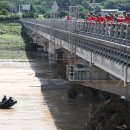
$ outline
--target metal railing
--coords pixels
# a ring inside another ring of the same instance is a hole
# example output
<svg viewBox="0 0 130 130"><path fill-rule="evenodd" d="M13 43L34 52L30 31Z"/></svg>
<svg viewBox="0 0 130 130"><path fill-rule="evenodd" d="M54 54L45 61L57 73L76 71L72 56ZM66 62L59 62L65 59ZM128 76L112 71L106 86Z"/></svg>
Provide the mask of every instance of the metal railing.
<svg viewBox="0 0 130 130"><path fill-rule="evenodd" d="M97 38L102 39L113 42L120 43L125 45L129 42L130 44L130 25L128 24L122 23L124 24L112 23L104 23L88 22L69 21L67 21L59 19L54 20L52 19L25 19L28 21L35 22L36 24L40 24L48 26L52 26L53 23L53 28L57 28L63 30L70 30L74 32L75 31L80 34Z"/></svg>
<svg viewBox="0 0 130 130"><path fill-rule="evenodd" d="M90 80L91 79L90 74L93 70L94 71L95 70L88 65L76 64L72 64L74 65L67 65L66 68L66 78L70 81L77 81L86 80ZM78 67L78 66L82 66L83 67Z"/></svg>

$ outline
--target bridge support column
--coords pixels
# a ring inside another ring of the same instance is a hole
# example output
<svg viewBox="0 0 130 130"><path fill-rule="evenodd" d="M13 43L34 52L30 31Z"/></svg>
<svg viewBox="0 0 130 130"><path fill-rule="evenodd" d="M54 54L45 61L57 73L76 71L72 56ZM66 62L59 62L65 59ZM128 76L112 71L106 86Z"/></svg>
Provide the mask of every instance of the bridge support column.
<svg viewBox="0 0 130 130"><path fill-rule="evenodd" d="M128 76L128 67L126 65L124 68L124 83L125 95L124 95L126 99L126 100L130 101L130 91L129 88L130 90L130 85L127 80Z"/></svg>
<svg viewBox="0 0 130 130"><path fill-rule="evenodd" d="M49 46L49 42L45 41L44 44L44 52L48 52Z"/></svg>
<svg viewBox="0 0 130 130"><path fill-rule="evenodd" d="M92 66L92 51L90 51L90 66Z"/></svg>
<svg viewBox="0 0 130 130"><path fill-rule="evenodd" d="M128 74L127 76L128 71L127 73L128 70L128 67L126 65L124 68L124 87L127 87L127 80Z"/></svg>

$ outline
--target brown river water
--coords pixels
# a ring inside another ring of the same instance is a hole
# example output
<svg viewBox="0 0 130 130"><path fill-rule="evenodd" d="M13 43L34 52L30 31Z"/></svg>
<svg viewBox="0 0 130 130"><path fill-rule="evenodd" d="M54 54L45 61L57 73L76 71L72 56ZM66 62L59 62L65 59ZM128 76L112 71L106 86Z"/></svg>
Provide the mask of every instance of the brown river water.
<svg viewBox="0 0 130 130"><path fill-rule="evenodd" d="M86 121L89 115L89 107L91 102L81 96L75 100L68 99L67 95L67 91L69 87L69 83L65 80L61 79L57 72L57 65L52 63L46 63L39 61L40 62L30 61L32 62L26 61L1 61L0 64L0 99L2 99L3 95L7 95L7 97L11 96L19 102L10 109L0 109L0 130L84 130Z"/></svg>

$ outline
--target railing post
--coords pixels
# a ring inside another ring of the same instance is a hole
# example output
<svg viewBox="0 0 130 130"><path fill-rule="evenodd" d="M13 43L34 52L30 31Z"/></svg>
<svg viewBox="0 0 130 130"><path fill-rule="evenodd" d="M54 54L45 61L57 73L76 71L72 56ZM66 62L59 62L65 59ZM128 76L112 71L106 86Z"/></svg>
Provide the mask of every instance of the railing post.
<svg viewBox="0 0 130 130"><path fill-rule="evenodd" d="M90 68L92 65L92 51L90 49Z"/></svg>

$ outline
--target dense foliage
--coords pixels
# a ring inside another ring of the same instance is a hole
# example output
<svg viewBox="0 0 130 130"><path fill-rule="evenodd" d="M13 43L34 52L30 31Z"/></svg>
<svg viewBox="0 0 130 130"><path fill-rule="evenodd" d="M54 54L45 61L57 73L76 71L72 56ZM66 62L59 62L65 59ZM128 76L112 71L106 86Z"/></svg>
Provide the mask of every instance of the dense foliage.
<svg viewBox="0 0 130 130"><path fill-rule="evenodd" d="M55 1L58 3L59 7L58 13L60 17L64 17L62 16L66 15L68 8L71 5L79 5L80 9L80 14L81 16L86 14L86 13L91 11L99 13L97 12L99 12L101 8L111 9L115 9L124 10L128 12L130 12L130 0L4 0L0 0L0 15L7 15L11 13L17 13L19 9L19 5L26 4L30 4L31 6L31 11L29 12L20 10L23 12L23 13L26 18L26 15L30 17L35 17L37 13L38 14L41 14L46 16L47 18L52 12L52 6L54 2Z"/></svg>

